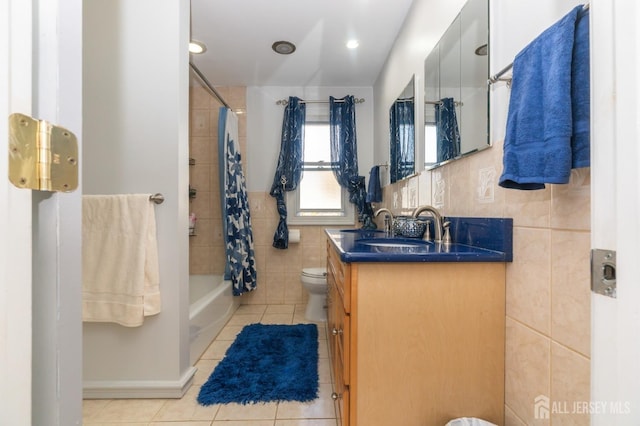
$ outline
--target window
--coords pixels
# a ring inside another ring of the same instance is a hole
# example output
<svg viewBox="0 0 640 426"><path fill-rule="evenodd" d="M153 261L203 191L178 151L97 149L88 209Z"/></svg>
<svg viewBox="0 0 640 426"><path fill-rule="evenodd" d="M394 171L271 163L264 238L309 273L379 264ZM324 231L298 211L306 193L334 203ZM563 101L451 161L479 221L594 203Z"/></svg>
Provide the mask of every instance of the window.
<svg viewBox="0 0 640 426"><path fill-rule="evenodd" d="M331 169L329 123L320 121L306 121L305 129L303 175L296 191L287 192L288 224L332 224L339 225L354 224L354 212L352 204L348 200L348 192L339 186Z"/></svg>

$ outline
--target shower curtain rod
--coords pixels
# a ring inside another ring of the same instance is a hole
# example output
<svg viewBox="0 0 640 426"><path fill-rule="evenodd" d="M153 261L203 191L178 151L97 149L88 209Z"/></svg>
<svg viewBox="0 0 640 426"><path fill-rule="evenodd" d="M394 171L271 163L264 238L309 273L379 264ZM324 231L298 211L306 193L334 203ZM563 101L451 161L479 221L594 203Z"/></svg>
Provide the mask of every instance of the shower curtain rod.
<svg viewBox="0 0 640 426"><path fill-rule="evenodd" d="M329 101L327 100L301 100L301 103L309 104L314 103L329 103ZM278 105L285 105L285 107L288 103L287 99L277 100L276 103ZM356 104L365 102L365 98L355 98L354 101ZM345 102L342 100L335 100L336 103L340 103Z"/></svg>
<svg viewBox="0 0 640 426"><path fill-rule="evenodd" d="M444 102L440 101L435 101L425 100L425 104L435 105L439 105L442 106ZM454 101L454 104L457 106L463 106L463 102L459 101Z"/></svg>
<svg viewBox="0 0 640 426"><path fill-rule="evenodd" d="M227 103L219 93L211 84L195 65L191 62L189 62L190 67L195 73L199 78L208 90L226 107L231 109L230 105Z"/></svg>

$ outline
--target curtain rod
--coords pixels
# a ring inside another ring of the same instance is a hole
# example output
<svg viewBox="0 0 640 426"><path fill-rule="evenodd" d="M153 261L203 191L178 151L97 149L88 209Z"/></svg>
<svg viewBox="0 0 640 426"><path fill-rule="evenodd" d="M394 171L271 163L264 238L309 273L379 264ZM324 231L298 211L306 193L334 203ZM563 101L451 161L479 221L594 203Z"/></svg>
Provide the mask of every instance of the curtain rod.
<svg viewBox="0 0 640 426"><path fill-rule="evenodd" d="M314 103L329 103L329 101L327 100L301 100L301 103L309 104ZM287 99L277 100L276 103L278 105L285 105L285 107L288 103ZM359 103L364 103L366 99L362 98L354 98L354 103L358 104ZM335 100L336 103L342 103L345 101L341 100Z"/></svg>
<svg viewBox="0 0 640 426"><path fill-rule="evenodd" d="M495 83L499 81L506 81L509 85L511 81L511 78L502 78L502 76L512 69L513 65L513 63L511 63L505 67L497 73L489 78L487 82L490 85ZM590 3L587 3L582 6L582 12L589 10L590 6Z"/></svg>
<svg viewBox="0 0 640 426"><path fill-rule="evenodd" d="M433 101L425 100L425 104L438 105L442 106L444 102L440 101ZM457 106L463 106L463 102L461 101L454 101L454 104Z"/></svg>
<svg viewBox="0 0 640 426"><path fill-rule="evenodd" d="M195 65L191 62L189 62L190 67L195 73L208 90L227 108L232 109L230 106L223 98L220 94L211 84Z"/></svg>

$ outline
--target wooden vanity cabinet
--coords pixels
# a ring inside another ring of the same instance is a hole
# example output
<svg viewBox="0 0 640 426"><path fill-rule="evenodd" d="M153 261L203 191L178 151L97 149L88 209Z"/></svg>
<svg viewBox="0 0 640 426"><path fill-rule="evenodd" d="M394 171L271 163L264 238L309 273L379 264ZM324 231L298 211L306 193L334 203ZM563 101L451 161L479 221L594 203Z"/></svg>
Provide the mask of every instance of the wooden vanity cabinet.
<svg viewBox="0 0 640 426"><path fill-rule="evenodd" d="M505 263L392 263L372 262L344 263L329 241L327 247L328 295L328 335L337 412L340 426L424 426L445 425L449 420L459 417L477 417L499 425L504 425L505 277Z"/></svg>

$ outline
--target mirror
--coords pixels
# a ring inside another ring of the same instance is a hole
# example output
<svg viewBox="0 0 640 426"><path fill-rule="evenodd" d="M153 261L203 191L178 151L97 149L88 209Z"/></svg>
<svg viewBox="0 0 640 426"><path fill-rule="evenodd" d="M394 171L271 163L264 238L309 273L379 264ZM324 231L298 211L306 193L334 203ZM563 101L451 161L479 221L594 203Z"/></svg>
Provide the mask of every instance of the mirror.
<svg viewBox="0 0 640 426"><path fill-rule="evenodd" d="M389 126L390 132L390 182L393 183L409 176L415 173L415 127L414 76L406 86L390 108L389 114L390 120Z"/></svg>
<svg viewBox="0 0 640 426"><path fill-rule="evenodd" d="M425 125L425 169L434 168L444 163L490 147L488 119L489 107L489 90L487 82L489 70L488 52L489 10L488 0L468 0L459 14L430 54L426 58L424 67L425 83L424 91L425 101L424 115Z"/></svg>

